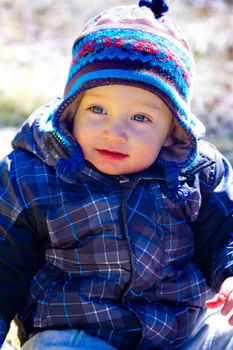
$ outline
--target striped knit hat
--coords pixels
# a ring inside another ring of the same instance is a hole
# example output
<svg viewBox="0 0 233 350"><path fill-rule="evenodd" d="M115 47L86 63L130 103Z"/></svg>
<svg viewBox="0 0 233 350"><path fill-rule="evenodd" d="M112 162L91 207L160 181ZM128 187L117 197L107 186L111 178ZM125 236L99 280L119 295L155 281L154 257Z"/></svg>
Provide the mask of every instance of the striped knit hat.
<svg viewBox="0 0 233 350"><path fill-rule="evenodd" d="M168 8L164 0L141 0L137 6L124 6L116 7L101 13L89 21L79 34L73 46L72 60L64 95L64 99L58 108L53 126L59 134L59 121L64 120L67 108L75 101L77 102L85 91L98 86L120 84L143 88L155 94L161 98L173 113L175 124L173 135L173 142L175 147L163 148L157 160L167 169L190 167L197 157L197 139L204 134L204 126L190 111L190 94L193 76L193 59L188 44L176 26L164 15Z"/></svg>

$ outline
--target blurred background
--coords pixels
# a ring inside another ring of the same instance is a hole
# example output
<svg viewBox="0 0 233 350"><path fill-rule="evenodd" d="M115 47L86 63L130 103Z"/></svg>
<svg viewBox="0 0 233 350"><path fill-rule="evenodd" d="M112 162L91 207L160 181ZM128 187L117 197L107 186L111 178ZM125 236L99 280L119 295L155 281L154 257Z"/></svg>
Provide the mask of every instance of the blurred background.
<svg viewBox="0 0 233 350"><path fill-rule="evenodd" d="M7 143L15 129L36 108L57 96L62 95L70 62L71 47L74 39L81 28L88 19L103 9L121 4L135 3L134 1L112 0L94 0L90 1L76 0L40 0L36 1L24 0L0 0L0 25L1 29L0 44L0 70L1 74L0 87L0 132L2 137ZM185 32L192 46L197 65L196 70L197 75L194 92L192 106L193 111L207 126L207 138L223 151L233 163L233 19L233 0L167 0L170 7L170 14ZM9 142L5 147L1 147L2 154L8 151Z"/></svg>
<svg viewBox="0 0 233 350"><path fill-rule="evenodd" d="M62 95L70 62L70 57L72 43L80 29L88 19L103 9L122 4L131 4L138 1L108 0L39 0L35 1L27 0L0 0L0 71L1 75L0 84L0 135L1 141L0 158L10 150L10 142L17 128L34 109L54 98ZM230 160L233 165L233 0L167 0L170 10L170 14L184 31L190 42L196 61L196 79L193 95L192 110L205 124L207 128L207 139L214 143ZM17 339L13 336L16 329L13 324L13 328L4 346L4 350L18 349Z"/></svg>

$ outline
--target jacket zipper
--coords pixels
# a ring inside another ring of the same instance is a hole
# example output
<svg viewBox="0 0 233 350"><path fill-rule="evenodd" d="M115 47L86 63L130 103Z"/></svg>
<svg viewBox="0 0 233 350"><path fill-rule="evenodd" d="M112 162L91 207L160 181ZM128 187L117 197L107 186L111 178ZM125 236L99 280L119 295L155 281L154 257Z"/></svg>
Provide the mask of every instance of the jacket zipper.
<svg viewBox="0 0 233 350"><path fill-rule="evenodd" d="M68 157L70 153L69 152L68 148L62 140L62 138L54 131L52 131L48 138L46 142L51 155L54 159L56 161L57 161L61 158L64 157L64 153L66 153ZM58 146L55 145L56 142ZM59 149L60 147L60 151Z"/></svg>

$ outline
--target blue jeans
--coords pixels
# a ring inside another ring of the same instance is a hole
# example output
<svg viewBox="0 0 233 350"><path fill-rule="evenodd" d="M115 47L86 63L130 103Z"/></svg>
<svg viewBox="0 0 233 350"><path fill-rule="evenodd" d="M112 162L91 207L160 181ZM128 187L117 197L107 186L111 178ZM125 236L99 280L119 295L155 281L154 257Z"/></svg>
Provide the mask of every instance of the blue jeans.
<svg viewBox="0 0 233 350"><path fill-rule="evenodd" d="M80 350L118 350L101 339L89 335L83 330L79 331L74 329L69 330L48 330L37 334L28 341L20 350L69 350L73 349ZM202 316L186 344L181 350L233 350L233 327L228 325L225 319L219 314L219 310L208 311Z"/></svg>
<svg viewBox="0 0 233 350"><path fill-rule="evenodd" d="M218 309L208 310L201 316L196 326L191 334L187 343L182 349L183 350L233 350L233 326L230 326L227 322L227 318L220 315L220 310Z"/></svg>
<svg viewBox="0 0 233 350"><path fill-rule="evenodd" d="M83 330L70 329L68 330L49 330L41 332L32 337L29 341L27 341L21 349L22 350L69 350L73 349L82 350L117 350L113 346L98 338L92 336L88 334Z"/></svg>

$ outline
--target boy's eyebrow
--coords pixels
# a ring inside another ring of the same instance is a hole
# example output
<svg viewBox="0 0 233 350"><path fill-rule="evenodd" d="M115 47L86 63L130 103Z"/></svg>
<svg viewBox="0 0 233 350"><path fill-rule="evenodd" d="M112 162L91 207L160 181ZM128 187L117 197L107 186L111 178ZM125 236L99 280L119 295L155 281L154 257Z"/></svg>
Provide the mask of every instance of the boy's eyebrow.
<svg viewBox="0 0 233 350"><path fill-rule="evenodd" d="M151 109L161 109L161 106L160 106L155 103L145 103L144 102L140 103L140 104L146 107L149 107Z"/></svg>
<svg viewBox="0 0 233 350"><path fill-rule="evenodd" d="M152 103L148 102L140 102L139 100L138 104L143 106L148 107L151 109L161 109L161 107L155 103L151 102ZM108 99L108 95L107 97L106 95L93 92L87 92L86 96L97 97L97 98L101 97L102 98Z"/></svg>
<svg viewBox="0 0 233 350"><path fill-rule="evenodd" d="M99 97L108 99L108 97L106 95L93 92L86 92L86 93L84 96L85 98L85 95L88 97L91 97L89 96L94 97L98 97L99 99Z"/></svg>
<svg viewBox="0 0 233 350"><path fill-rule="evenodd" d="M143 108L143 106L150 109L156 109L154 110L158 109L157 110L162 108L163 107L159 105L159 104L151 102L142 102L144 101L140 102L139 100L138 104L141 108L141 105ZM109 97L103 94L98 93L90 91L88 91L87 93L86 91L86 96L89 97L93 97L100 98L100 97L106 100L110 99L109 98ZM85 98L85 95L84 96ZM137 107L137 104L136 105Z"/></svg>

